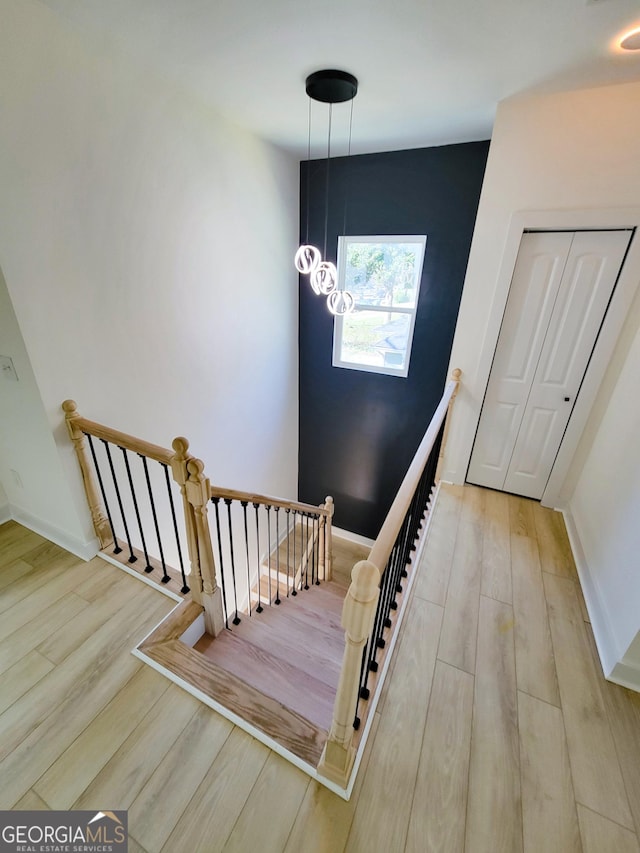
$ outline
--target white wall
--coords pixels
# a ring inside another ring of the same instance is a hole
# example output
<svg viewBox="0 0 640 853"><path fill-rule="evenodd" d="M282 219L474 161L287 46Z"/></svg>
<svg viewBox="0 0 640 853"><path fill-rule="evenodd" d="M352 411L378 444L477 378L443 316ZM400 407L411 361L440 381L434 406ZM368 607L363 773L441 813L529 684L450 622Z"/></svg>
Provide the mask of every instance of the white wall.
<svg viewBox="0 0 640 853"><path fill-rule="evenodd" d="M640 198L640 159L637 152L640 135L640 83L535 97L514 98L499 105L471 251L450 366L463 369L462 389L455 406L444 477L461 483L465 475L508 291L510 270L501 269L513 264L513 257L505 257L505 247L513 216L523 211L591 211L596 228L599 210L636 207ZM629 425L634 423L637 437L640 414L640 399L633 391L640 371L640 348L629 344L636 339L640 325L640 313L637 303L628 316L575 455L564 489L584 553L584 562L592 580L592 619L603 626L597 638L602 655L605 647L624 653L640 624L640 577L638 566L637 520L639 507L640 457L637 438L632 450L611 452L630 440ZM603 500L607 503L606 514L601 509Z"/></svg>
<svg viewBox="0 0 640 853"><path fill-rule="evenodd" d="M640 397L637 392L640 373L640 322L633 342L586 460L570 502L570 510L584 556L588 579L593 584L592 596L598 609L594 616L599 622L599 646L605 671L617 680L640 689L640 506Z"/></svg>
<svg viewBox="0 0 640 853"><path fill-rule="evenodd" d="M62 400L73 397L84 415L168 447L175 434L187 435L193 452L207 460L207 473L217 484L296 497L297 489L297 278L292 262L297 234L297 162L221 118L177 88L97 42L90 44L47 8L32 0L0 0L0 101L2 105L2 145L0 152L0 262L73 496L89 532L81 485L59 410Z"/></svg>
<svg viewBox="0 0 640 853"><path fill-rule="evenodd" d="M0 513L4 501L7 515L18 520L78 554L88 556L95 545L93 536L86 537L71 498L69 486L65 477L31 366L11 303L4 279L0 269L0 354L12 358L18 381L0 374L0 482L4 487L0 495Z"/></svg>

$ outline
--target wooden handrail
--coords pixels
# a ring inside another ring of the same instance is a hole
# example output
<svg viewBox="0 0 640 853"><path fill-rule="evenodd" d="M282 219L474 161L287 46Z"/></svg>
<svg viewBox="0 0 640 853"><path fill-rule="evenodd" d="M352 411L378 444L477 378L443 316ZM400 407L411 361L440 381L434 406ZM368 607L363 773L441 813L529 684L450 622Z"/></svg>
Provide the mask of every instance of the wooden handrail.
<svg viewBox="0 0 640 853"><path fill-rule="evenodd" d="M224 618L211 545L207 511L210 488L209 480L204 477L204 464L190 455L188 440L180 436L173 441L173 450L162 447L82 417L73 400L66 400L62 405L69 433L74 445L81 470L85 490L94 526L102 549L114 542L87 451L85 435L89 435L167 466L180 489L182 498L190 567L190 590L193 600L204 608L205 625L209 633L216 635L222 628ZM185 594L189 588L182 589Z"/></svg>
<svg viewBox="0 0 640 853"><path fill-rule="evenodd" d="M386 565L421 476L448 410L450 401L457 391L460 373L458 371L458 377L448 382L440 402L399 489L372 548L368 558L381 571Z"/></svg>
<svg viewBox="0 0 640 853"><path fill-rule="evenodd" d="M81 431L88 434L149 458L166 465L170 465L175 451L151 443L87 419L77 414L73 419L75 426ZM74 401L68 400L63 403L63 408L66 413L76 410L76 405Z"/></svg>
<svg viewBox="0 0 640 853"><path fill-rule="evenodd" d="M302 512L320 516L328 516L332 513L332 509L328 508L324 505L320 506L297 502L275 497L212 486L211 489L211 498L229 498L227 499L242 501L275 507L288 508L294 511Z"/></svg>
<svg viewBox="0 0 640 853"><path fill-rule="evenodd" d="M356 564L352 572L352 580L343 606L342 625L345 630L345 648L338 687L336 693L331 728L318 767L321 774L347 789L355 760L355 749L353 745L354 721L360 690L361 667L365 665L363 654L366 644L374 642L374 624L380 592L379 587L382 575L388 565L390 556L427 468L427 464L442 428L443 434L442 448L446 434L446 419L459 386L461 371L456 369L446 386L442 397L388 513L367 560Z"/></svg>

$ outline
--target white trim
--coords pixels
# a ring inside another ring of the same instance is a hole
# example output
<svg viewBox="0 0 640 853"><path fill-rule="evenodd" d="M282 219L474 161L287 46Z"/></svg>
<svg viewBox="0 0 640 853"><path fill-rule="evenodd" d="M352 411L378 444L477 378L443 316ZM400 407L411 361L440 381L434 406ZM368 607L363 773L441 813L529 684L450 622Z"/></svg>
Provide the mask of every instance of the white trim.
<svg viewBox="0 0 640 853"><path fill-rule="evenodd" d="M178 639L186 645L192 648L205 633L205 628L204 613L201 613Z"/></svg>
<svg viewBox="0 0 640 853"><path fill-rule="evenodd" d="M606 679L636 691L640 691L640 669L624 661L624 652L616 641L610 617L603 602L596 580L590 570L584 550L581 543L577 526L570 510L563 508L562 512L577 570L603 672Z"/></svg>
<svg viewBox="0 0 640 853"><path fill-rule="evenodd" d="M21 508L14 505L9 505L10 517L17 522L85 561L91 560L98 553L99 545L97 538L83 542L61 529Z"/></svg>
<svg viewBox="0 0 640 853"><path fill-rule="evenodd" d="M335 536L360 545L371 548L374 544L375 540L369 538L340 528L334 525L331 526L332 536Z"/></svg>
<svg viewBox="0 0 640 853"><path fill-rule="evenodd" d="M136 571L123 564L110 555L103 552L99 551L96 556L113 565L134 578L144 583L159 592L170 598L178 603L182 603L184 599L176 593L169 589L165 586L151 579L147 576Z"/></svg>
<svg viewBox="0 0 640 853"><path fill-rule="evenodd" d="M620 661L616 665L609 677L609 680L624 687L640 693L640 668L634 665Z"/></svg>
<svg viewBox="0 0 640 853"><path fill-rule="evenodd" d="M3 524L11 520L12 520L12 516L10 507L8 503L0 506L0 524Z"/></svg>
<svg viewBox="0 0 640 853"><path fill-rule="evenodd" d="M346 791L319 774L316 769L286 749L276 741L257 728L222 705L194 686L146 655L137 647L132 650L132 655L145 663L228 720L242 730L246 732L324 786L343 799L348 800L352 789ZM154 630L168 618L169 613L149 633L139 644L140 646Z"/></svg>
<svg viewBox="0 0 640 853"><path fill-rule="evenodd" d="M482 379L482 392L476 395L472 405L473 428L465 429L465 447L461 454L459 474L451 476L455 482L463 482L466 478L481 411L522 235L525 230L583 230L640 229L640 207L575 210L521 211L513 213L508 229L488 324L478 362L477 377ZM616 344L629 308L640 283L640 235L637 231L633 237L592 358L591 359L541 502L545 506L555 506L563 503L561 491L601 382ZM451 473L452 464L447 464L447 476Z"/></svg>

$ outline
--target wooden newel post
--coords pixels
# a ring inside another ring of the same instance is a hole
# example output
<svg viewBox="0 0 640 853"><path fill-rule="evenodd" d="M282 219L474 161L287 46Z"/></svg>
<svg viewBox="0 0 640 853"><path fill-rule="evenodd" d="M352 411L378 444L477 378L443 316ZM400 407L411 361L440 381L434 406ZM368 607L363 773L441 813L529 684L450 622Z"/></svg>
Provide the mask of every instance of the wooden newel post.
<svg viewBox="0 0 640 853"><path fill-rule="evenodd" d="M445 419L445 425L439 455L435 478L436 484L440 479L441 471L444 461L444 457L451 419L451 414L455 399L458 393L462 371L456 368L452 371L451 380L455 382L455 388L449 402Z"/></svg>
<svg viewBox="0 0 640 853"><path fill-rule="evenodd" d="M320 509L327 510L327 514L322 516L322 520L319 539L319 578L329 582L332 578L332 550L331 529L333 510L334 510L332 497L328 496L323 504L320 504Z"/></svg>
<svg viewBox="0 0 640 853"><path fill-rule="evenodd" d="M342 625L345 630L345 648L330 732L318 766L318 772L346 789L355 757L355 749L352 744L353 726L357 704L363 650L372 630L379 595L380 573L377 567L369 561L360 561L352 570L352 581L343 605Z"/></svg>
<svg viewBox="0 0 640 853"><path fill-rule="evenodd" d="M325 497L325 507L328 511L328 515L326 516L325 535L325 578L328 582L332 580L332 519L334 511L334 502L331 496Z"/></svg>
<svg viewBox="0 0 640 853"><path fill-rule="evenodd" d="M199 560L198 545L194 510L187 498L186 484L188 477L187 463L193 457L188 453L189 443L185 437L176 437L172 443L172 447L175 452L170 463L174 480L180 487L182 498L190 566L189 586L192 598L197 604L202 604L202 579Z"/></svg>
<svg viewBox="0 0 640 853"><path fill-rule="evenodd" d="M65 400L62 405L69 434L74 446L81 471L86 496L91 515L93 526L99 541L102 550L114 542L108 519L104 512L102 503L89 457L85 435L76 423L81 417L77 410L77 406L74 400Z"/></svg>
<svg viewBox="0 0 640 853"><path fill-rule="evenodd" d="M190 458L187 462L187 479L185 485L187 499L193 511L194 528L201 581L201 602L204 608L206 632L215 637L224 629L224 618L221 591L216 582L216 576L208 517L208 504L211 494L210 480L204 477L204 464L200 459Z"/></svg>

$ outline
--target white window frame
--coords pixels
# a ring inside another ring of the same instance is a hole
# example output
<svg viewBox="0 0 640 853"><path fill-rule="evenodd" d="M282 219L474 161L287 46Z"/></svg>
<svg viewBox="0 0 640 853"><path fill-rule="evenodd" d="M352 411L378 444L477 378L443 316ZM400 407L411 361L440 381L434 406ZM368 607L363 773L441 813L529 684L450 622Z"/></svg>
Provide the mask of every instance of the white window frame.
<svg viewBox="0 0 640 853"><path fill-rule="evenodd" d="M405 308L398 306L376 306L356 303L355 309L385 313L402 313L410 316L410 322L404 367L400 368L363 364L342 360L341 355L344 318L341 314L334 317L333 355L332 365L336 367L405 378L408 376L412 346L426 246L426 235L369 235L365 236L338 236L338 289L345 288L345 273L347 250L350 243L413 243L422 245L416 280L415 306L411 308Z"/></svg>

